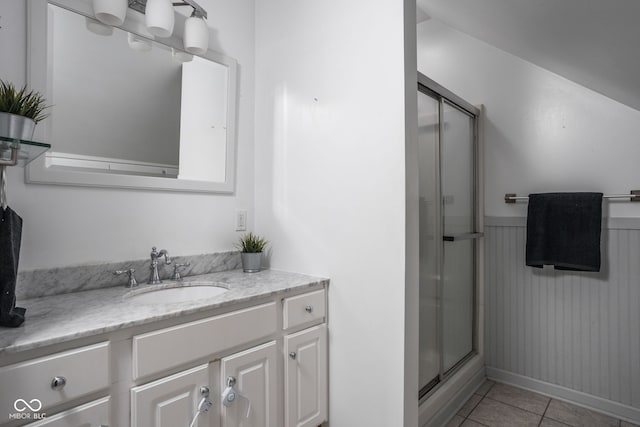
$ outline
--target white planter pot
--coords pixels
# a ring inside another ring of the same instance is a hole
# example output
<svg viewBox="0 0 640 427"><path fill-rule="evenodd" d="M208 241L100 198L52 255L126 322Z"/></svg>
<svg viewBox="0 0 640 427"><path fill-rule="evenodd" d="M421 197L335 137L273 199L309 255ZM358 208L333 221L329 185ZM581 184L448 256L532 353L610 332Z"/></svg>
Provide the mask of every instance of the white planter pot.
<svg viewBox="0 0 640 427"><path fill-rule="evenodd" d="M36 122L32 119L26 117L8 113L0 112L0 136L16 139L28 140L32 140L35 128Z"/></svg>

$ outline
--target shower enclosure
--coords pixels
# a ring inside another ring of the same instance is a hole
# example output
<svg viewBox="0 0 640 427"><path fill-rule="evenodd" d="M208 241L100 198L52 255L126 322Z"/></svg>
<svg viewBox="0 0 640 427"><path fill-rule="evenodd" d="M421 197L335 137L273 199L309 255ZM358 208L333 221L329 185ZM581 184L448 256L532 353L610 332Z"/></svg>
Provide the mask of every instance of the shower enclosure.
<svg viewBox="0 0 640 427"><path fill-rule="evenodd" d="M419 258L420 302L419 325L420 352L419 371L420 399L424 398L475 354L477 349L477 290L479 239L482 235L479 231L478 196L478 126L479 110L419 73L418 86L419 163L419 237L420 251Z"/></svg>

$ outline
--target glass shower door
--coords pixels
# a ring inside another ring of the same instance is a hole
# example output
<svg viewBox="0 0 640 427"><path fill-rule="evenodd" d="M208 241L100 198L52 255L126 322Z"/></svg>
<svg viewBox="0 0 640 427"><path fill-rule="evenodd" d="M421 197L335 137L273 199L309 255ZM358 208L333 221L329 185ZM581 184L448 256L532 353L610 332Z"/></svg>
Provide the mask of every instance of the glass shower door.
<svg viewBox="0 0 640 427"><path fill-rule="evenodd" d="M445 373L454 367L474 350L475 279L475 239L481 235L475 230L475 123L474 117L445 101L443 101L443 123L441 141L441 173L443 233L442 316L442 325L443 369Z"/></svg>
<svg viewBox="0 0 640 427"><path fill-rule="evenodd" d="M440 383L445 380L475 352L476 320L477 240L482 234L477 232L477 137L476 132L477 110L465 103L453 103L436 91L443 89L436 84L435 90L420 83L418 94L419 231L419 399L423 398Z"/></svg>
<svg viewBox="0 0 640 427"><path fill-rule="evenodd" d="M420 349L419 372L419 381L420 389L428 390L439 381L440 369L440 358L438 324L438 266L439 222L440 215L439 210L438 172L439 164L438 144L439 134L439 100L419 91L418 97L419 179L419 222L420 226L419 253L419 343Z"/></svg>

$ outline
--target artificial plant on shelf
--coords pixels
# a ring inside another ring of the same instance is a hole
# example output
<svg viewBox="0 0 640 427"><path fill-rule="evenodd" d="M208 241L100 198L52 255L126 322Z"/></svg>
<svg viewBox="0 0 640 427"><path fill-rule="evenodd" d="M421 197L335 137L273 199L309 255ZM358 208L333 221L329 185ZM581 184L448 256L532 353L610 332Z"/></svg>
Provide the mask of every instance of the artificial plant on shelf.
<svg viewBox="0 0 640 427"><path fill-rule="evenodd" d="M0 79L0 136L28 140L32 139L35 125L49 116L47 109L49 108L43 95L36 91L28 89L26 85L18 89L14 84Z"/></svg>
<svg viewBox="0 0 640 427"><path fill-rule="evenodd" d="M251 273L260 271L261 263L261 256L268 243L267 240L251 232L249 232L241 236L239 240L238 248L241 252L242 263L244 272L249 272Z"/></svg>

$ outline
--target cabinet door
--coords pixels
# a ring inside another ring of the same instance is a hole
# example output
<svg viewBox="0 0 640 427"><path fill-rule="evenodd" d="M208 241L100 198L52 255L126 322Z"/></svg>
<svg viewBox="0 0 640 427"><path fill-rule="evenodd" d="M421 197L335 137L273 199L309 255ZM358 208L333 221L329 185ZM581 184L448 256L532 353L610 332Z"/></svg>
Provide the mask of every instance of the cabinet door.
<svg viewBox="0 0 640 427"><path fill-rule="evenodd" d="M221 388L223 392L227 385L227 380L231 377L235 378L235 389L240 396L228 407L222 405L222 427L277 427L277 410L279 403L276 376L277 351L275 341L266 344L232 355L221 360Z"/></svg>
<svg viewBox="0 0 640 427"><path fill-rule="evenodd" d="M131 393L131 425L138 427L173 427L190 426L202 397L201 392L201 387L205 386L209 388L209 395L212 402L218 402L219 391L215 386L218 382L215 373L218 369L216 362L199 366L138 387L132 388ZM195 427L219 427L219 414L214 404L208 412L199 414Z"/></svg>
<svg viewBox="0 0 640 427"><path fill-rule="evenodd" d="M285 427L315 427L327 420L327 362L326 325L322 324L285 337Z"/></svg>
<svg viewBox="0 0 640 427"><path fill-rule="evenodd" d="M109 426L109 396L101 399L82 405L47 418L41 421L27 425L30 427L86 427Z"/></svg>

